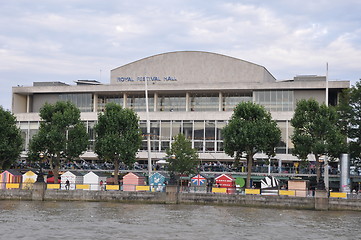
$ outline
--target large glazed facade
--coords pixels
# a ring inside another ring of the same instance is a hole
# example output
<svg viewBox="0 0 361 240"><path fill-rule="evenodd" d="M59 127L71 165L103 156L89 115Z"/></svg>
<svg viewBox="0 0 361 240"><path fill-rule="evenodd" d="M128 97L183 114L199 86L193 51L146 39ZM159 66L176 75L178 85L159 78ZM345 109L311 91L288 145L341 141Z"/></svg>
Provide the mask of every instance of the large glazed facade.
<svg viewBox="0 0 361 240"><path fill-rule="evenodd" d="M322 103L326 100L326 76L298 76L289 80L277 81L265 67L238 59L213 53L186 51L160 54L136 61L112 70L110 84L101 84L95 81L77 81L75 85L69 85L57 82L37 83L30 87L13 87L13 97L12 110L18 120L24 139L24 153L31 138L37 131L40 119L38 112L45 102L52 103L61 100L69 100L76 104L82 112L81 117L86 124L89 134L89 143L88 150L81 158L96 160L97 156L93 153L94 145L94 133L93 128L99 113L103 111L106 103L115 102L125 107L134 109L138 113L142 130L146 133L145 79L148 86L150 128L151 140L151 157L156 160L165 156L165 149L171 145L173 137L179 133L183 133L197 150L202 161L228 161L232 160L224 153L221 130L227 123L232 114L233 107L242 101L252 101L262 105L271 112L273 118L277 121L282 133L282 140L276 150L277 154L275 158L281 161L298 161L292 154L293 145L290 140L293 130L290 124L297 100L313 98ZM349 87L349 81L328 81L328 104L333 105L337 104L339 93L344 89ZM143 146L137 156L140 161L147 159L147 145L145 137ZM255 158L266 158L265 154L259 153Z"/></svg>

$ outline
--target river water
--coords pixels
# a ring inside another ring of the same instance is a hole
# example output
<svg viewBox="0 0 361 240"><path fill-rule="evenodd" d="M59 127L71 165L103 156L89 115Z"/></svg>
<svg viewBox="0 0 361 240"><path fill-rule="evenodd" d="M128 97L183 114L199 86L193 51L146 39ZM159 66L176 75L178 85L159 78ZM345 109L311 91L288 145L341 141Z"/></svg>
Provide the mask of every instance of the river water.
<svg viewBox="0 0 361 240"><path fill-rule="evenodd" d="M334 211L325 212L315 211L289 210L197 205L171 205L149 204L130 204L106 202L66 202L16 201L0 201L0 239L91 239L168 239L172 240L179 239L219 239L223 240L232 239L256 239L260 240L273 239L360 239L361 212Z"/></svg>

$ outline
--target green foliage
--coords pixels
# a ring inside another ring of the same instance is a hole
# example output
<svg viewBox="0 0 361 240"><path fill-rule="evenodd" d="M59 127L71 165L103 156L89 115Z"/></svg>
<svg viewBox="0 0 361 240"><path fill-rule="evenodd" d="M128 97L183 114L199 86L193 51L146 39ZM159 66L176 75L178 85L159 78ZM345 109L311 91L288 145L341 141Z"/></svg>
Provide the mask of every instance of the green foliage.
<svg viewBox="0 0 361 240"><path fill-rule="evenodd" d="M86 150L88 143L88 137L85 126L80 119L80 111L75 105L70 102L60 102L60 101L54 104L50 104L46 103L40 110L40 116L42 120L38 133L34 135L30 142L28 155L30 159L39 160L39 155L43 154L45 159L49 161L54 174L58 174L57 170L60 166L60 160L66 158L70 159L77 158Z"/></svg>
<svg viewBox="0 0 361 240"><path fill-rule="evenodd" d="M198 155L196 150L192 148L191 142L185 138L184 134L178 134L174 139L174 141L171 146L171 148L166 149L167 158L167 162L169 162L168 171L175 174L181 174L181 175L185 174L187 175L195 173L198 162Z"/></svg>
<svg viewBox="0 0 361 240"><path fill-rule="evenodd" d="M307 154L314 154L316 159L317 178L318 182L320 178L319 159L321 155L326 155L332 158L338 158L341 153L345 151L345 141L346 137L342 134L342 128L339 122L339 116L334 107L328 107L324 104L320 105L317 101L313 99L303 100L298 102L293 118L291 119L291 123L294 128L294 132L292 137L292 141L294 145L294 149L293 154L304 160L307 159Z"/></svg>
<svg viewBox="0 0 361 240"><path fill-rule="evenodd" d="M105 106L104 113L99 114L97 123L95 127L96 137L95 152L101 159L113 162L115 167L115 176L118 176L119 167L120 161L131 167L136 160L136 154L141 145L142 137L141 131L139 127L139 118L133 110L121 107L121 106L114 103L110 103Z"/></svg>
<svg viewBox="0 0 361 240"><path fill-rule="evenodd" d="M265 110L262 106L251 102L243 102L237 105L229 122L222 132L224 139L224 149L227 154L232 157L235 157L236 163L244 152L247 156L248 166L247 187L250 187L250 177L254 154L262 151L269 155L274 155L274 149L281 140L281 132L277 125L276 121L272 120L270 113Z"/></svg>
<svg viewBox="0 0 361 240"><path fill-rule="evenodd" d="M16 119L14 115L9 111L4 110L2 106L0 106L0 124L1 122L0 129L0 169L5 169L15 162L21 153L23 140L22 140L20 131L16 125Z"/></svg>
<svg viewBox="0 0 361 240"><path fill-rule="evenodd" d="M358 81L353 87L344 92L341 96L340 103L338 107L338 110L341 116L341 120L343 129L346 133L350 141L348 145L351 157L354 161L361 162L361 127L360 129L361 121L361 81Z"/></svg>

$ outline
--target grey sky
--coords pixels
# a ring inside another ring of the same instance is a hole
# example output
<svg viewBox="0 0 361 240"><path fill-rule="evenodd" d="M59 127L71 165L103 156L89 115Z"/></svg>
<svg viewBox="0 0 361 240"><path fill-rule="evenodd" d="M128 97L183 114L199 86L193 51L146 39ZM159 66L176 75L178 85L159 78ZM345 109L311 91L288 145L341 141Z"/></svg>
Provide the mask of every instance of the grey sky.
<svg viewBox="0 0 361 240"><path fill-rule="evenodd" d="M236 0L151 0L65 0L61 1L51 0L0 0L0 105L7 109L11 108L11 87L19 85L30 86L35 81L61 81L71 84L78 79L95 79L109 84L110 70L117 67L142 58L166 52L185 50L192 50L214 52L238 58L264 66L279 80L292 78L297 75L304 74L325 75L327 61L329 65L329 76L331 80L349 80L353 83L361 77L361 1L357 0L298 0Z"/></svg>

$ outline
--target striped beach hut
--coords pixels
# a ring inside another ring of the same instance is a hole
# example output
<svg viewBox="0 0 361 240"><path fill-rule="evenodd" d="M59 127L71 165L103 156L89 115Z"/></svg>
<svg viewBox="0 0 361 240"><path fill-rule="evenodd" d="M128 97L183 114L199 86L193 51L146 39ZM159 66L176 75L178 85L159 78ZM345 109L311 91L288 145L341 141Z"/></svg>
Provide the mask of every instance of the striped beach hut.
<svg viewBox="0 0 361 240"><path fill-rule="evenodd" d="M10 170L5 170L4 172L0 174L0 189L5 189L7 183L21 183L22 181L22 175L18 170L12 169L8 169Z"/></svg>

